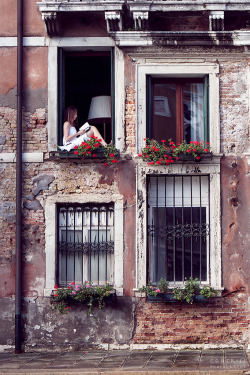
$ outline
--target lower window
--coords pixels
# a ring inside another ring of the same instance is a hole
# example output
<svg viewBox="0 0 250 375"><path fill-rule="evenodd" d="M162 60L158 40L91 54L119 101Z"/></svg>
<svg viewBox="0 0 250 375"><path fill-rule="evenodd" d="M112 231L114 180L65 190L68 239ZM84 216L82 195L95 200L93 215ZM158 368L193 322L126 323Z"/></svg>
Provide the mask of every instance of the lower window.
<svg viewBox="0 0 250 375"><path fill-rule="evenodd" d="M106 204L66 204L58 205L58 229L57 262L57 283L61 286L67 285L68 283L73 282L81 284L87 281L91 282L95 285L101 285L108 282L113 284L114 245L114 203L108 203Z"/></svg>
<svg viewBox="0 0 250 375"><path fill-rule="evenodd" d="M189 277L196 278L204 282L208 281L209 259L209 224L210 220L209 189L209 176L204 175L196 176L150 176L147 181L148 211L148 223L147 227L148 241L148 281L155 283L162 277L171 282L182 282Z"/></svg>

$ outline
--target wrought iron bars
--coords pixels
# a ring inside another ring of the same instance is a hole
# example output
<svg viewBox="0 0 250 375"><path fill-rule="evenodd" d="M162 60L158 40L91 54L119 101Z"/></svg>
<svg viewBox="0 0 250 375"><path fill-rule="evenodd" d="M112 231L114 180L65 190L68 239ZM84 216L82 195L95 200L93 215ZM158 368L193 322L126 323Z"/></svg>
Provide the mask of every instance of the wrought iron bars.
<svg viewBox="0 0 250 375"><path fill-rule="evenodd" d="M90 281L97 285L113 281L113 264L114 242L113 238L114 214L114 206L112 203L106 204L96 204L70 204L58 205L58 243L57 247L58 261L57 276L58 284L62 286L66 285L70 282L82 283L86 281Z"/></svg>

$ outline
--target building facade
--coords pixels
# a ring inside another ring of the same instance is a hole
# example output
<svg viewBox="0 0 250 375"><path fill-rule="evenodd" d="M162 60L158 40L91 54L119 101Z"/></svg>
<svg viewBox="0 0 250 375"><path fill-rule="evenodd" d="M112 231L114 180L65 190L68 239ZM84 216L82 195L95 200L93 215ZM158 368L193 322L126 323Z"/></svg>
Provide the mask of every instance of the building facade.
<svg viewBox="0 0 250 375"><path fill-rule="evenodd" d="M250 320L249 231L250 196L249 181L250 146L249 140L250 68L250 4L246 1L229 2L208 0L105 1L23 0L22 21L22 206L22 346L24 350L78 349L87 347L106 348L139 348L152 347L167 348L180 345L188 347L248 347L250 343L249 324ZM17 96L18 10L15 0L7 0L0 5L0 98L1 237L1 274L0 289L1 327L0 344L3 349L12 349L15 338L16 195ZM104 167L102 158L82 158L77 155L57 152L63 140L63 112L71 105L77 106L79 125L87 121L95 124L108 143L113 141L120 154L119 162ZM95 312L95 318L86 315L87 307L77 307L64 316L51 308L50 295L56 283L62 287L73 281L100 284L108 282L114 286L117 301ZM167 278L170 287L183 286L186 278L198 278L201 285L211 285L219 294L206 304L152 303L138 290L148 283L156 284L162 277ZM213 153L198 162L193 159L162 163L147 163L139 156L145 145L145 139L153 139L164 145L170 139L176 143L205 141ZM111 99L111 114L88 118L92 98L105 96Z"/></svg>

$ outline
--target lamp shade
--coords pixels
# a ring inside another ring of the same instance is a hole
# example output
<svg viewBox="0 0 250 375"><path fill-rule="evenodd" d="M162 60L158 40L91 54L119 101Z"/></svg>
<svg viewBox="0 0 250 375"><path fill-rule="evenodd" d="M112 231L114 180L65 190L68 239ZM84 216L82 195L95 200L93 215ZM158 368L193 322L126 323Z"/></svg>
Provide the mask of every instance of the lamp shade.
<svg viewBox="0 0 250 375"><path fill-rule="evenodd" d="M111 119L111 97L109 96L98 96L92 98L89 111L88 117L88 121L95 122L93 123L105 122Z"/></svg>

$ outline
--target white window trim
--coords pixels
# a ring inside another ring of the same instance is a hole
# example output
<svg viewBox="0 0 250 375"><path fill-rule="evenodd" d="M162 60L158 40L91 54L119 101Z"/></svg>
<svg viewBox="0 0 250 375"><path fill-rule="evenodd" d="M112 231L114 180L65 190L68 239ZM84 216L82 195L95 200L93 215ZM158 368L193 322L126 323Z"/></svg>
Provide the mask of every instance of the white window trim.
<svg viewBox="0 0 250 375"><path fill-rule="evenodd" d="M146 175L194 175L205 174L210 176L210 240L209 253L210 259L209 268L209 281L210 285L219 290L222 288L221 271L221 218L220 183L220 157L213 157L213 160L200 163L177 164L165 167L163 166L147 166L143 161L139 160L137 167L137 236L136 283L135 289L141 288L144 285L146 285L147 277L146 261L147 257L147 196Z"/></svg>
<svg viewBox="0 0 250 375"><path fill-rule="evenodd" d="M58 84L58 48L63 48L66 50L82 51L92 49L97 51L104 50L109 50L114 46L115 54L115 95L114 93L115 101L115 141L116 147L122 151L124 148L124 105L125 101L124 82L124 62L123 53L115 45L113 39L106 37L102 38L94 37L79 38L55 38L51 39L48 51L48 151L55 151L56 149L58 133Z"/></svg>
<svg viewBox="0 0 250 375"><path fill-rule="evenodd" d="M158 78L163 78L200 77L209 76L209 130L211 149L215 154L220 152L220 127L219 104L219 79L218 75L219 71L219 64L213 64L190 63L182 64L158 64L138 64L136 76L137 98L136 114L137 116L137 154L145 144L143 140L146 136L146 76L149 75Z"/></svg>
<svg viewBox="0 0 250 375"><path fill-rule="evenodd" d="M72 194L74 195L51 196L47 198L44 209L45 211L45 243L46 265L46 280L44 292L44 296L50 296L56 282L55 276L56 258L57 225L57 204L62 203L76 203L80 204L89 203L114 203L114 286L117 295L123 295L123 196L116 194L105 194L105 197L101 194L84 194L82 197L77 194Z"/></svg>

